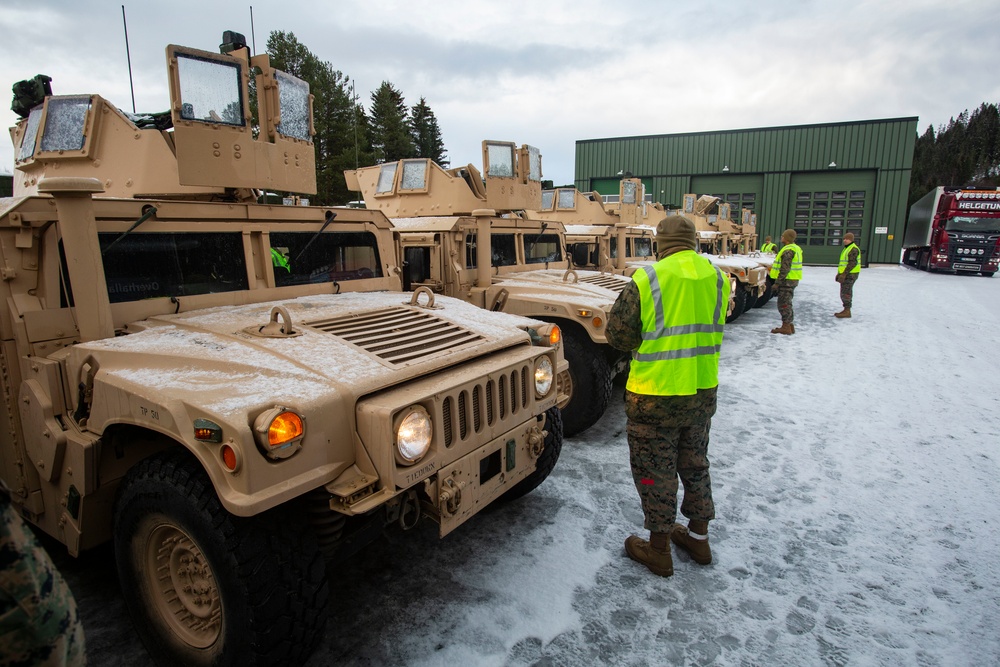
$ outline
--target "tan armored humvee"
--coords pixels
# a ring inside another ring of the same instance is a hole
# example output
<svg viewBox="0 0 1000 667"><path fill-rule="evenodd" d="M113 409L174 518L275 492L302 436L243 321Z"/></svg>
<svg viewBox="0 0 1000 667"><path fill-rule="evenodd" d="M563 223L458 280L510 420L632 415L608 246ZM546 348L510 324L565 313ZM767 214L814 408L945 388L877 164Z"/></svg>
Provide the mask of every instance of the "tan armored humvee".
<svg viewBox="0 0 1000 667"><path fill-rule="evenodd" d="M605 270L628 276L638 267L655 261L655 225L670 213L661 204L647 201L641 179L626 177L621 180L618 202L605 204L598 192L582 193L573 188L562 188L543 192L542 208L528 214L539 219L564 222L571 255L576 266ZM710 216L696 213L696 197L688 194L685 201L691 205L683 213L696 224L700 241L700 251L729 276L731 284L727 321L732 321L763 298L767 290L766 271L756 259L729 254L718 254L718 249L732 247L731 243L743 241L728 218L728 204L722 204L724 220L714 213ZM717 200L713 196L699 200L705 208Z"/></svg>
<svg viewBox="0 0 1000 667"><path fill-rule="evenodd" d="M435 292L457 297L484 309L520 314L557 324L562 329L569 369L563 384L571 398L563 407L563 422L566 435L576 434L595 424L608 406L614 374L626 368L626 356L608 345L605 333L608 312L628 280L624 277L592 271L572 271L566 255L563 225L527 218L520 211L538 207L541 195L541 157L537 149L508 142L488 141L483 142L483 173L473 166L445 170L429 159L411 159L345 172L349 188L361 192L368 208L384 211L395 227L405 290L424 286Z"/></svg>
<svg viewBox="0 0 1000 667"><path fill-rule="evenodd" d="M127 606L152 657L163 664L299 664L321 639L329 601L327 576L343 576L334 564L391 523L410 529L423 515L438 522L443 537L495 500L519 497L543 482L557 460L563 439L555 376L565 365L555 325L504 313L491 313L430 292L402 294L389 220L379 211L256 204L257 188L315 192L311 99L307 84L271 67L267 55L250 57L242 37L227 32L222 54L168 46L170 115L130 118L97 95L45 96L12 131L16 157L15 197L0 200L0 353L6 409L0 413L0 472L23 516L66 545L72 555L112 539ZM259 138L252 132L248 86L251 67L258 69Z"/></svg>

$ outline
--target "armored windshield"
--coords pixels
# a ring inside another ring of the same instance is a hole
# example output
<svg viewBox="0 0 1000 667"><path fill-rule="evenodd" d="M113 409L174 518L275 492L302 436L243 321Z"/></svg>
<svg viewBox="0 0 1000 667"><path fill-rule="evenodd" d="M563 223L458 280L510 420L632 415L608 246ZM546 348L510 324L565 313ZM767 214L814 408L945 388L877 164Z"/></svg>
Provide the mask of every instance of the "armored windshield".
<svg viewBox="0 0 1000 667"><path fill-rule="evenodd" d="M283 135L307 141L311 141L310 126L309 99L310 91L308 83L282 71L276 71L275 74L278 84L279 101L281 122L277 124L277 130Z"/></svg>
<svg viewBox="0 0 1000 667"><path fill-rule="evenodd" d="M376 194L391 193L394 188L395 176L398 163L393 162L381 165L376 190Z"/></svg>
<svg viewBox="0 0 1000 667"><path fill-rule="evenodd" d="M238 61L224 62L203 59L182 53L177 53L181 103L181 117L187 120L243 126L246 122L243 114L242 77L242 66Z"/></svg>
<svg viewBox="0 0 1000 667"><path fill-rule="evenodd" d="M427 180L428 160L424 159L417 160L403 160L400 188L401 191L425 191L427 188Z"/></svg>
<svg viewBox="0 0 1000 667"><path fill-rule="evenodd" d="M376 238L371 232L326 232L318 236L313 232L270 232L271 257L275 278L275 285L280 286L336 282L382 277L381 265Z"/></svg>
<svg viewBox="0 0 1000 667"><path fill-rule="evenodd" d="M535 263L556 262L563 260L561 248L560 239L559 234L548 234L530 235L524 236L523 241L525 245L525 261L529 264Z"/></svg>
<svg viewBox="0 0 1000 667"><path fill-rule="evenodd" d="M542 199L541 210L551 210L553 205L554 197L554 191L548 190L542 192Z"/></svg>
<svg viewBox="0 0 1000 667"><path fill-rule="evenodd" d="M101 232L99 238L102 251L115 243L102 257L110 303L116 303L161 297L182 296L245 290L249 289L242 234L229 232L133 233L115 242L121 235L115 232Z"/></svg>
<svg viewBox="0 0 1000 667"><path fill-rule="evenodd" d="M636 194L637 190L635 181L622 181L622 203L629 204L636 204Z"/></svg>
<svg viewBox="0 0 1000 667"><path fill-rule="evenodd" d="M537 182L541 180L542 173L541 168L541 157L539 149L528 145L529 167L529 180Z"/></svg>
<svg viewBox="0 0 1000 667"><path fill-rule="evenodd" d="M1000 218L976 217L961 216L948 219L946 225L946 231L963 232L974 232L991 234L1000 233Z"/></svg>

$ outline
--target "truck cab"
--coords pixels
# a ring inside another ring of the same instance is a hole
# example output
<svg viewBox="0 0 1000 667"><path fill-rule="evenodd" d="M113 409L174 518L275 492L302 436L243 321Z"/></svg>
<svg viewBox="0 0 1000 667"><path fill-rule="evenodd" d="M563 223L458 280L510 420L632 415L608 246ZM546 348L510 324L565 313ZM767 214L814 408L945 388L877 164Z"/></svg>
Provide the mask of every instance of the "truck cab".
<svg viewBox="0 0 1000 667"><path fill-rule="evenodd" d="M931 191L911 206L903 242L903 263L925 270L964 273L978 273L991 278L1000 266L1000 189L978 189L941 186Z"/></svg>

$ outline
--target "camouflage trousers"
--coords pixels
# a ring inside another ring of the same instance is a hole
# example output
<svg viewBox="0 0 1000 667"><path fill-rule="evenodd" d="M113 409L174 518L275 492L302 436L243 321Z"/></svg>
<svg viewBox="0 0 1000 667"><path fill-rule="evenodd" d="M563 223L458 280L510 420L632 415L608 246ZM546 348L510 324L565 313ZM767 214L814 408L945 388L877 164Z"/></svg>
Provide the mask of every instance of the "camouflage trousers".
<svg viewBox="0 0 1000 667"><path fill-rule="evenodd" d="M794 324L794 315L792 303L793 299L793 295L795 288L794 286L782 286L777 288L777 307L783 324Z"/></svg>
<svg viewBox="0 0 1000 667"><path fill-rule="evenodd" d="M844 308L850 309L852 305L853 295L853 287L858 278L859 273L845 273L842 281L840 284L840 297Z"/></svg>
<svg viewBox="0 0 1000 667"><path fill-rule="evenodd" d="M72 593L47 554L10 504L4 488L0 493L0 667L23 665L51 667L84 665L86 661L83 628Z"/></svg>
<svg viewBox="0 0 1000 667"><path fill-rule="evenodd" d="M689 519L710 520L715 517L707 452L712 417L716 410L717 388L711 388L692 396L647 396L626 392L627 435L629 444L631 468L645 518L644 527L651 532L669 532L676 520L677 506L678 478L685 488L680 512Z"/></svg>

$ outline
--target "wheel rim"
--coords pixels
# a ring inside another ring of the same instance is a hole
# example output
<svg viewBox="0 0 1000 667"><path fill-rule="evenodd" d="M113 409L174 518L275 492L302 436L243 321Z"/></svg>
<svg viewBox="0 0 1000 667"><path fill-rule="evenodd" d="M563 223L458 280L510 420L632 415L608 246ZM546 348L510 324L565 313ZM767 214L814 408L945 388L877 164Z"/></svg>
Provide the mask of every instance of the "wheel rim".
<svg viewBox="0 0 1000 667"><path fill-rule="evenodd" d="M219 639L222 627L222 609L218 590L210 564L198 546L190 536L174 524L166 523L155 526L146 542L146 573L155 607L169 629L187 644L200 649L207 648Z"/></svg>

